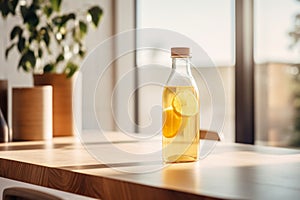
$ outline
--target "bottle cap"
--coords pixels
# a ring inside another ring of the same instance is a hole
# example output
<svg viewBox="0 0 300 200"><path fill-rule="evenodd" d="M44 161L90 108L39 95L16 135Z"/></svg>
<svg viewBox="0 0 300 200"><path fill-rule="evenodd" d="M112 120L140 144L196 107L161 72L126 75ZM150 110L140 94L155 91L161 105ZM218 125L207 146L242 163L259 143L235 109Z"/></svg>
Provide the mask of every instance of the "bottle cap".
<svg viewBox="0 0 300 200"><path fill-rule="evenodd" d="M171 57L188 57L192 56L190 54L190 48L186 47L175 47L171 48Z"/></svg>

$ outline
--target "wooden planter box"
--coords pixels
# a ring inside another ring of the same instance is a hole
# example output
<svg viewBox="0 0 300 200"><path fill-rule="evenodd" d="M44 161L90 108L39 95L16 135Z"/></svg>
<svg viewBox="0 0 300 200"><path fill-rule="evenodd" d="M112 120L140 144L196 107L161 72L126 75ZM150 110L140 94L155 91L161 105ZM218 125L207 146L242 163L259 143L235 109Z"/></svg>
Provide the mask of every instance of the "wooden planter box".
<svg viewBox="0 0 300 200"><path fill-rule="evenodd" d="M34 85L36 86L47 85L51 85L53 88L53 136L68 136L75 135L76 131L76 127L73 109L72 109L74 102L74 90L76 78L78 77L78 72L70 78L66 78L65 74L37 74L33 76L34 80Z"/></svg>
<svg viewBox="0 0 300 200"><path fill-rule="evenodd" d="M13 140L47 140L52 138L53 123L52 122L52 86L38 86L40 87L24 88L12 88L12 120Z"/></svg>

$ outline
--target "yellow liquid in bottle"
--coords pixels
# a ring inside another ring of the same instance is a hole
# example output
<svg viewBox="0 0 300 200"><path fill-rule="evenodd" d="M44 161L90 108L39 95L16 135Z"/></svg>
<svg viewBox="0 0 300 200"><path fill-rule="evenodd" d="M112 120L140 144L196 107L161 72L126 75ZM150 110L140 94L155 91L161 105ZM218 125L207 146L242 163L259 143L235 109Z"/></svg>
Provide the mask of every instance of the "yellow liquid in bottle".
<svg viewBox="0 0 300 200"><path fill-rule="evenodd" d="M164 162L170 163L179 162L190 162L198 160L199 154L199 96L197 91L191 86L165 86L163 93L163 123L162 133L163 141L163 158Z"/></svg>

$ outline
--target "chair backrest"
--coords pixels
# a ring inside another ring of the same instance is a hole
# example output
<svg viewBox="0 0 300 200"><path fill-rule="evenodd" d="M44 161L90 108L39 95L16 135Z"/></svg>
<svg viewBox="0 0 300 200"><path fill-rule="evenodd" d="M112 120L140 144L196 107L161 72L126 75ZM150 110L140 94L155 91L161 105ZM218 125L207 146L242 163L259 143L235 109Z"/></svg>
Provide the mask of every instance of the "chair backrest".
<svg viewBox="0 0 300 200"><path fill-rule="evenodd" d="M27 188L17 187L10 187L12 188L8 188L4 189L3 194L3 200L64 200L60 198L47 193L31 189Z"/></svg>
<svg viewBox="0 0 300 200"><path fill-rule="evenodd" d="M221 137L220 136L217 132L205 130L199 130L200 134L200 139L213 140L221 141Z"/></svg>

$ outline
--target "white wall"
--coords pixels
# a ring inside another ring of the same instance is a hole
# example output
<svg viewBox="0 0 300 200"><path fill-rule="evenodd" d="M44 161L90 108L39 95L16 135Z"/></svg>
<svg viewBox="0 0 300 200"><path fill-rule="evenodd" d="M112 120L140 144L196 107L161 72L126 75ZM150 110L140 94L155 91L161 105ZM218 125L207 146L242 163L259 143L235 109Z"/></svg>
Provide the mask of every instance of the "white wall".
<svg viewBox="0 0 300 200"><path fill-rule="evenodd" d="M114 115L116 123L116 129L124 132L131 133L135 131L135 118L134 114L135 102L131 101L134 97L135 93L132 94L134 91L135 81L133 76L134 74L135 62L134 51L130 51L123 55L116 60L115 77L116 86L115 87L116 91L115 107L115 111ZM116 56L119 53L124 51L124 49L131 50L135 49L135 38L134 31L132 31L135 27L134 20L135 22L135 9L134 0L116 0L116 21L115 32L120 34L120 38L117 39L116 46ZM131 94L133 98L131 99L128 94ZM117 84L121 82L123 84ZM132 78L125 78L130 77Z"/></svg>

